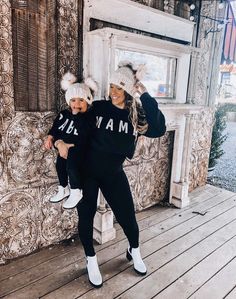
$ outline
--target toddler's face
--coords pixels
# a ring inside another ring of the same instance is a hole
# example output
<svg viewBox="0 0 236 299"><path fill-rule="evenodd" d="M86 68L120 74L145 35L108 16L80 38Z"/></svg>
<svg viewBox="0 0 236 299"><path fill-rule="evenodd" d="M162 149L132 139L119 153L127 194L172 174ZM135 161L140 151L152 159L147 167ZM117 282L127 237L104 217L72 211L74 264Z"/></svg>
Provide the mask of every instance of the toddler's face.
<svg viewBox="0 0 236 299"><path fill-rule="evenodd" d="M70 106L72 111L72 115L73 114L83 113L86 112L88 107L88 103L82 98L72 98L70 101Z"/></svg>

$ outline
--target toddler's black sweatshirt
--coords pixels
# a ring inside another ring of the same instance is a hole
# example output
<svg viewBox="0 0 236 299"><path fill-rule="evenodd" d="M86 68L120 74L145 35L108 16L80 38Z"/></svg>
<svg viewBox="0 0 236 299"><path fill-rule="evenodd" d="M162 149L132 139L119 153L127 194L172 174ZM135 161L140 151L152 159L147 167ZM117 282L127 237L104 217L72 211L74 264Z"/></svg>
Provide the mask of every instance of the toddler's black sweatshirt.
<svg viewBox="0 0 236 299"><path fill-rule="evenodd" d="M89 116L87 112L83 113L79 113L74 116L69 109L65 109L59 113L54 121L51 129L49 130L48 134L53 136L55 141L60 139L67 143L72 143L84 150L84 148L87 144L90 132L91 132L91 127L90 120Z"/></svg>

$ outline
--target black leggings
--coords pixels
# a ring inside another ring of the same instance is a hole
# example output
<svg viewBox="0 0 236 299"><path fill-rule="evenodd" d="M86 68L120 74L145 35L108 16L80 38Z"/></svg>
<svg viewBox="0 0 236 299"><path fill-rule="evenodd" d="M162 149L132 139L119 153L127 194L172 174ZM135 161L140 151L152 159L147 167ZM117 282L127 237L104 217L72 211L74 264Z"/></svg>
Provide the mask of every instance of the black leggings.
<svg viewBox="0 0 236 299"><path fill-rule="evenodd" d="M79 235L85 251L86 256L94 256L95 254L93 243L93 221L97 208L97 202L98 190L100 188L107 202L111 208L118 222L121 226L130 243L130 247L135 248L139 247L139 230L135 215L133 200L128 181L122 167L123 158L106 155L101 153L93 152L92 157L91 154L87 167L88 171L84 181L83 190L83 200L79 203L77 207L79 218L79 223L78 227L79 231Z"/></svg>
<svg viewBox="0 0 236 299"><path fill-rule="evenodd" d="M65 188L68 184L68 177L71 189L77 189L77 188L81 189L82 187L81 176L82 162L81 151L79 151L77 147L73 147L69 149L67 159L62 158L58 154L56 162L56 169L59 181L59 184Z"/></svg>

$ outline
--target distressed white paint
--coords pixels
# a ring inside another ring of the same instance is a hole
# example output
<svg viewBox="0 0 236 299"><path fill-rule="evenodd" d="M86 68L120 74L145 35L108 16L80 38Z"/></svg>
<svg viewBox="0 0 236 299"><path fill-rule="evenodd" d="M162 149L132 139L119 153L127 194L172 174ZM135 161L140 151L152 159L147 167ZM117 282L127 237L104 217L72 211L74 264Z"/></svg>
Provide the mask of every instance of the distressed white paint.
<svg viewBox="0 0 236 299"><path fill-rule="evenodd" d="M191 161L190 158L191 152L192 130L192 124L194 120L194 115L198 114L202 107L193 105L183 104L171 104L166 105L159 105L166 119L167 127L167 131L175 131L174 145L173 152L172 165L170 183L170 190L169 201L175 205L175 206L180 208L188 205L189 201L188 194L189 183L187 178L185 178L186 173L189 169ZM185 119L188 118L188 121Z"/></svg>
<svg viewBox="0 0 236 299"><path fill-rule="evenodd" d="M145 36L110 28L104 28L85 33L84 52L84 63L85 67L84 69L85 77L91 74L99 84L100 88L99 95L98 93L99 99L108 93L108 88L109 75L115 68L115 49L119 49L160 56L172 57L177 59L176 82L176 95L175 99L167 100L159 100L159 102L172 103L172 102L179 103L185 103L186 101L187 90L189 71L191 53L199 50L193 47Z"/></svg>
<svg viewBox="0 0 236 299"><path fill-rule="evenodd" d="M126 0L85 0L85 29L89 30L89 19L93 18L108 22L125 26L156 34L185 41L191 44L194 26L194 23L185 19L172 15L132 1Z"/></svg>

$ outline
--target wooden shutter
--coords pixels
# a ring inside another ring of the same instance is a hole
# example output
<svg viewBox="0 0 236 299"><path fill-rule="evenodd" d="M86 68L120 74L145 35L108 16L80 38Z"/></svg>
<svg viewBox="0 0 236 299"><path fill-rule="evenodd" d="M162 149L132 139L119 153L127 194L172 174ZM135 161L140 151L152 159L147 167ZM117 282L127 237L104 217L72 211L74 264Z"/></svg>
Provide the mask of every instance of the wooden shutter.
<svg viewBox="0 0 236 299"><path fill-rule="evenodd" d="M28 39L27 25L28 19L27 21L28 16L26 11L24 9L20 10L16 9L14 12L13 21L13 56L14 72L14 76L15 106L20 110L28 110L28 65L27 61L28 53L28 47L27 43Z"/></svg>
<svg viewBox="0 0 236 299"><path fill-rule="evenodd" d="M12 15L13 19L13 53L14 73L15 109L21 111L47 111L56 109L56 26L55 22L56 0L40 0L16 1L12 1L13 11Z"/></svg>
<svg viewBox="0 0 236 299"><path fill-rule="evenodd" d="M53 110L57 107L56 98L57 100L55 88L57 84L56 77L57 79L56 58L56 36L57 32L56 19L56 1L54 0L50 0L52 1L48 1L48 5L47 9L48 9L47 31L47 106L49 110Z"/></svg>

